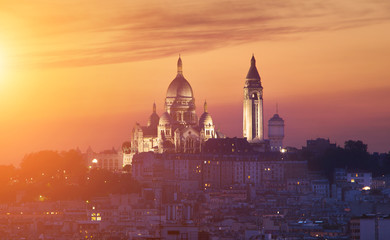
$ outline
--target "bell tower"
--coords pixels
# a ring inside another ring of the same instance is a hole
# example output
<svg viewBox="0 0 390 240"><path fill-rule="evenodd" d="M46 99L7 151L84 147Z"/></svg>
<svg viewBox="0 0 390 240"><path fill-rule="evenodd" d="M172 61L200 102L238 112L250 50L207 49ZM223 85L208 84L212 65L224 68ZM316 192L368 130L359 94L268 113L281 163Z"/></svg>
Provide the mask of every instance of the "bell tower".
<svg viewBox="0 0 390 240"><path fill-rule="evenodd" d="M263 88L261 84L261 80L260 76L256 67L256 61L254 56L252 56L250 68L246 77L246 80L244 88L243 113L243 137L247 138L248 142L252 142L253 143L258 142L262 142L264 139L264 134L263 111Z"/></svg>

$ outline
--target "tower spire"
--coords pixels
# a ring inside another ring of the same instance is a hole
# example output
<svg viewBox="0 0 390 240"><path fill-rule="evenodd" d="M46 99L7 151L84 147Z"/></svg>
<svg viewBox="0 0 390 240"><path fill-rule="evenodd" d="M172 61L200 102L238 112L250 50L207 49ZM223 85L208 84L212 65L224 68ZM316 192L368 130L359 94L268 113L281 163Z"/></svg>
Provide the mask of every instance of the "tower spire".
<svg viewBox="0 0 390 240"><path fill-rule="evenodd" d="M156 113L156 105L154 101L153 106L153 113Z"/></svg>
<svg viewBox="0 0 390 240"><path fill-rule="evenodd" d="M177 73L181 75L182 75L182 61L179 53L179 57L177 65Z"/></svg>
<svg viewBox="0 0 390 240"><path fill-rule="evenodd" d="M246 79L258 80L262 80L261 79L256 66L256 61L254 55L255 54L252 54L251 63L251 65L247 75Z"/></svg>
<svg viewBox="0 0 390 240"><path fill-rule="evenodd" d="M204 106L204 112L207 112L208 111L207 107L207 103L205 99Z"/></svg>

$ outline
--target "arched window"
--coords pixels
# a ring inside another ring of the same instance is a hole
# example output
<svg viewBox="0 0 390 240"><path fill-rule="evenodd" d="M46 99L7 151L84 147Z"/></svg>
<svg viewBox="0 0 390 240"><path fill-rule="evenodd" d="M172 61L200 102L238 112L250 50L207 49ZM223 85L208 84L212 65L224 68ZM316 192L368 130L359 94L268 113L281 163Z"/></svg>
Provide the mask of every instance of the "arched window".
<svg viewBox="0 0 390 240"><path fill-rule="evenodd" d="M188 153L194 153L195 151L195 142L193 138L192 137L188 137L187 139L186 137L185 146L185 152Z"/></svg>

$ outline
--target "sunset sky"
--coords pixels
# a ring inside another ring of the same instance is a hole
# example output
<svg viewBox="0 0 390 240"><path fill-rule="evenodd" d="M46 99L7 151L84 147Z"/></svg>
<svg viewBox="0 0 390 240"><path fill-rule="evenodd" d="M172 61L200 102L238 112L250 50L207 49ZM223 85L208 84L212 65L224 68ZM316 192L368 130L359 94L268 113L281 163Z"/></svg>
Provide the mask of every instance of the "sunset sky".
<svg viewBox="0 0 390 240"><path fill-rule="evenodd" d="M257 0L239 1L217 0L202 1L170 0L161 1L129 0L104 1L92 0L75 1L45 0L0 0L0 164L18 164L25 154L42 150L65 150L78 147L84 152L89 145L96 151L122 146L122 142L130 140L130 134L135 121L145 125L155 100L159 116L163 113L163 105L167 87L176 75L176 64L179 53L183 61L183 73L192 86L195 95L198 115L202 113L204 100L208 101L208 108L218 128L229 136L242 137L242 104L243 88L251 57L255 55L264 90L265 121L275 113L275 107L278 102L280 115L285 121L285 145L301 148L307 139L322 137L342 145L347 139L361 140L368 145L369 151L390 152L390 1L386 0L293 0Z"/></svg>

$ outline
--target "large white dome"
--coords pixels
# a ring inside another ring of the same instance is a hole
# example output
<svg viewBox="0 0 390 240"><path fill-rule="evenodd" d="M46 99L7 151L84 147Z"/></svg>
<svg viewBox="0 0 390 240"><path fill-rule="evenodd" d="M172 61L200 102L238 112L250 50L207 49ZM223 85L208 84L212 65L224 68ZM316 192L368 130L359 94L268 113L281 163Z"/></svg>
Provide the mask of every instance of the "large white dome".
<svg viewBox="0 0 390 240"><path fill-rule="evenodd" d="M177 75L175 79L171 82L168 88L166 97L169 98L183 97L186 98L193 98L193 93L192 88L188 81L184 78L182 70L182 61L180 57L179 57L177 65Z"/></svg>
<svg viewBox="0 0 390 240"><path fill-rule="evenodd" d="M168 88L166 97L173 98L180 97L191 98L193 97L193 93L192 88L187 80L180 74L178 74L175 79L171 82Z"/></svg>

